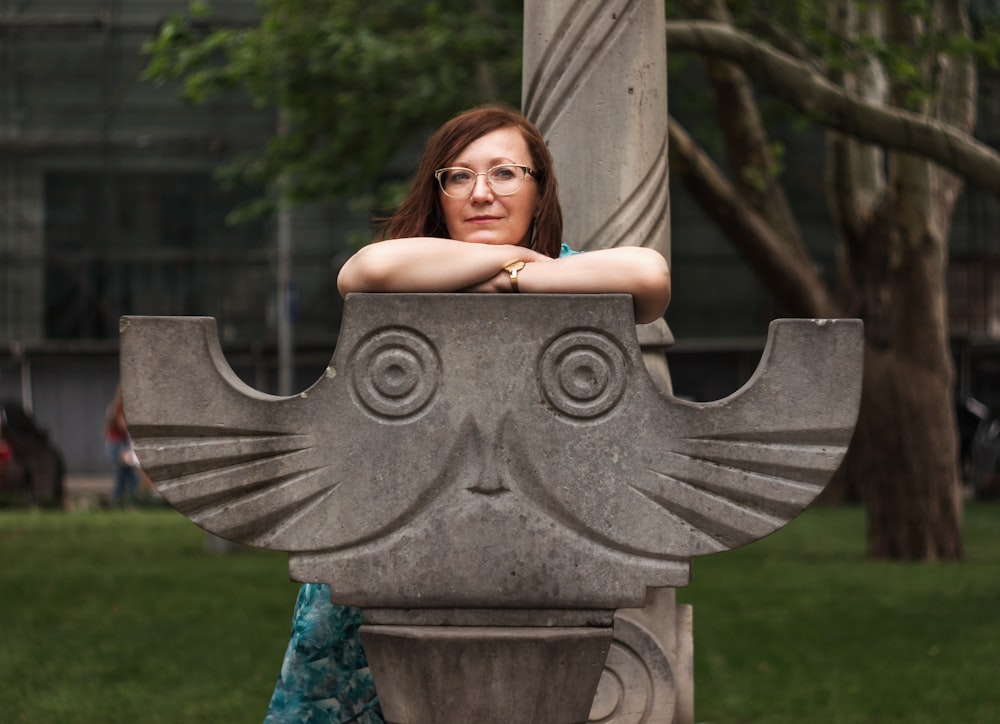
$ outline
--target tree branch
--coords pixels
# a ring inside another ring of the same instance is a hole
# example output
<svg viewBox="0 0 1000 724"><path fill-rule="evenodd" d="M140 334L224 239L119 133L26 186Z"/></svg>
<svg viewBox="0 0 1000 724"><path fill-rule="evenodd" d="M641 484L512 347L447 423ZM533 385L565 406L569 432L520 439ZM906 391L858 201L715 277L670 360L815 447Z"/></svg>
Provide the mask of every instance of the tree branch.
<svg viewBox="0 0 1000 724"><path fill-rule="evenodd" d="M920 156L935 162L1000 197L1000 153L960 130L922 115L898 108L890 108L870 103L838 87L803 63L725 24L703 21L672 21L667 23L667 51L689 51L724 58L740 65L746 73L783 100L815 121L864 141Z"/></svg>
<svg viewBox="0 0 1000 724"><path fill-rule="evenodd" d="M804 317L841 317L843 313L831 297L820 275L810 260L789 253L787 244L737 191L709 157L674 119L670 117L668 126L671 173L677 177L706 214L711 217L789 314Z"/></svg>

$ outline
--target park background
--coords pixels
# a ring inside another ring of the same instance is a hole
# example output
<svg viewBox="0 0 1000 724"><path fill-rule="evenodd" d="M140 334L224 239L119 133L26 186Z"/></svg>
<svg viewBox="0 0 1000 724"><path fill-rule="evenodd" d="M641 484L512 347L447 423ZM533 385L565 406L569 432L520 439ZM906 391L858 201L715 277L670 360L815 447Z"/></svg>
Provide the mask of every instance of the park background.
<svg viewBox="0 0 1000 724"><path fill-rule="evenodd" d="M273 220L230 225L228 212L257 193L253 188L224 189L216 180L217 168L276 133L281 118L235 91L198 106L180 101L176 87L139 79L147 60L141 50L187 2L162 0L0 0L0 399L18 401L32 412L64 456L71 480L104 484L103 418L117 381L117 329L121 314L197 314L217 317L223 346L236 373L259 390L274 392L279 388L279 330L289 323L294 337L293 388L302 390L316 380L333 352L341 313L334 281L339 264L370 231L370 207L350 201L304 204L290 210L289 283L279 286L280 228ZM713 721L996 721L999 717L990 673L998 648L996 516L992 503L970 503L964 563L920 566L865 562L863 514L856 509L811 512L786 533L744 552L696 564L694 585L697 711L714 713ZM10 721L242 721L267 698L295 587L284 581L280 556L212 557L189 524L155 508L130 518L82 513L66 521L18 512L3 517L5 629L17 643L0 669L0 714ZM676 393L697 400L718 399L736 390L757 366L768 324L782 309L679 185L671 185L673 301L666 317L677 340L668 353ZM994 409L1000 402L999 204L990 194L969 185L959 201L951 232L948 295L957 406L972 396ZM789 120L780 128L786 188L810 250L825 274L832 274L834 241L822 178L825 144L822 130ZM977 137L993 147L1000 146L997 72L983 69ZM218 0L212 4L220 24L251 25L259 15L251 0ZM670 112L697 127L699 108L671 85ZM246 688L216 673L239 660L259 658ZM410 148L384 174L403 180L418 149ZM198 668L198 641L223 656ZM231 589L264 591L243 609ZM260 649L238 650L233 642L251 640L259 625ZM169 663L152 655L173 650L182 657ZM187 652L177 642L182 630L194 640ZM162 695L166 685L183 687L178 697ZM245 623L225 629L241 609ZM159 664L174 677L157 681Z"/></svg>
<svg viewBox="0 0 1000 724"><path fill-rule="evenodd" d="M335 347L341 308L334 281L340 264L371 232L372 208L351 200L296 205L289 211L288 239L279 253L279 224L272 220L230 224L227 215L260 191L249 187L224 188L215 175L220 167L274 135L279 121L276 110L256 108L243 92L233 91L198 106L180 99L178 84L159 84L140 79L149 57L142 52L172 14L186 9L188 0L0 0L0 317L0 399L21 401L49 432L72 473L99 474L108 471L102 440L103 416L117 381L118 320L122 314L208 315L218 319L221 342L235 373L262 392L278 391L280 327L287 321L293 341L292 388L301 391L318 379ZM772 295L679 184L671 182L673 297L666 319L677 341L668 354L676 394L700 401L719 399L736 390L757 367L769 322L783 312ZM972 396L992 409L1000 403L1000 205L990 193L970 185L960 198L951 235L948 295L958 403ZM824 132L790 118L779 127L785 187L811 253L824 278L835 274L835 242L823 184ZM1000 74L987 68L981 74L979 137L993 147L1000 145ZM215 0L211 5L217 25L247 26L258 18L255 0ZM691 98L691 84L673 84L669 100L670 113L695 128L702 109ZM382 177L405 182L420 146L404 149ZM290 267L279 292L280 264Z"/></svg>

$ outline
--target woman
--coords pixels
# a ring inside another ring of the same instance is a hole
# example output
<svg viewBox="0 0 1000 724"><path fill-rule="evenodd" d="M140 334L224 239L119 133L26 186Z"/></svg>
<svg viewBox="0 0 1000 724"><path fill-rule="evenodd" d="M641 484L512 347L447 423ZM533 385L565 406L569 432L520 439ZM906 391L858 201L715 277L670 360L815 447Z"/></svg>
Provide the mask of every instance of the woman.
<svg viewBox="0 0 1000 724"><path fill-rule="evenodd" d="M362 249L344 264L337 281L342 296L352 292L454 292L629 293L633 298L637 323L649 322L662 317L670 297L670 280L666 259L654 250L637 247L622 247L574 255L562 243L562 218L551 156L537 128L521 114L506 108L491 106L468 111L447 122L428 142L413 188L398 212L385 223L381 240Z"/></svg>
<svg viewBox="0 0 1000 724"><path fill-rule="evenodd" d="M670 278L666 260L656 251L632 246L577 254L563 243L561 211L551 157L539 130L520 113L504 107L488 106L467 111L446 123L429 139L412 189L398 211L385 222L379 240L360 250L343 265L337 285L343 297L352 292L631 293L637 322L651 322L663 315L670 298ZM282 672L268 711L267 722L317 721L343 723L378 724L383 721L358 636L359 610L331 604L328 586L305 583L300 590Z"/></svg>

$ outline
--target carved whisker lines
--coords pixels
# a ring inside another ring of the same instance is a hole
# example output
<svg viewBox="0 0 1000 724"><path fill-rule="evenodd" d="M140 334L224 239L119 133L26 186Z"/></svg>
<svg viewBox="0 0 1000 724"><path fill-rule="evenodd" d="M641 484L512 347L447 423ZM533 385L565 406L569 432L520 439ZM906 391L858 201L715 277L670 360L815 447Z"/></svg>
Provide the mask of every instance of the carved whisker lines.
<svg viewBox="0 0 1000 724"><path fill-rule="evenodd" d="M740 504L727 496L720 495L704 487L697 481L687 481L651 469L652 476L631 485L633 489L691 527L711 538L716 544L715 548L698 551L694 554L702 554L746 544L767 535L782 526L788 520Z"/></svg>
<svg viewBox="0 0 1000 724"><path fill-rule="evenodd" d="M740 545L768 534L781 527L812 502L842 457L844 446L829 443L841 436L835 431L798 432L784 431L722 436L706 436L676 440L664 459L669 470L647 469L649 475L632 486L659 505L729 545Z"/></svg>
<svg viewBox="0 0 1000 724"><path fill-rule="evenodd" d="M326 502L339 486L331 486L324 482L324 467L270 480L267 484L247 490L242 495L214 501L187 515L197 524L224 537L246 541L252 545L291 550L289 541L284 540L286 532L293 530L300 521Z"/></svg>
<svg viewBox="0 0 1000 724"><path fill-rule="evenodd" d="M181 425L159 424L130 424L129 428L134 438L146 441L195 440L225 438L248 438L253 439L287 437L294 437L301 436L296 433L289 433L278 430L264 430L223 425Z"/></svg>
<svg viewBox="0 0 1000 724"><path fill-rule="evenodd" d="M159 491L176 507L201 506L203 502L211 500L218 496L226 496L235 491L256 489L264 485L281 481L288 475L289 461L293 461L292 470L296 467L293 460L297 457L303 457L297 467L302 471L309 469L305 455L310 450L301 450L237 460L228 464L216 459L210 469L161 481L157 485Z"/></svg>
<svg viewBox="0 0 1000 724"><path fill-rule="evenodd" d="M659 149L647 172L638 184L630 196L617 207L614 214L595 230L582 246L591 249L600 242L600 246L617 246L627 243L635 244L634 238L641 236L639 245L648 246L654 243L656 234L663 233L669 201L669 191L667 179L667 139L665 135Z"/></svg>
<svg viewBox="0 0 1000 724"><path fill-rule="evenodd" d="M769 487L768 482L813 491L829 479L829 474L837 468L845 450L844 446L816 444L794 444L779 442L718 440L700 438L685 438L674 441L672 454L681 458L743 473L759 475L763 487ZM782 487L780 491L782 495L792 492Z"/></svg>
<svg viewBox="0 0 1000 724"><path fill-rule="evenodd" d="M646 470L653 475L675 480L684 480L690 485L719 496L739 505L751 507L789 520L796 515L818 495L823 486L804 482L792 470L790 477L780 476L767 472L758 472L745 467L726 464L715 459L702 459L674 453L665 453L670 459L669 472L652 468Z"/></svg>
<svg viewBox="0 0 1000 724"><path fill-rule="evenodd" d="M301 451L312 447L313 439L311 435L260 435L256 436L238 435L234 436L204 437L196 436L136 439L137 452L144 471L155 481L167 480L221 468L227 468L239 463L272 457L278 454Z"/></svg>
<svg viewBox="0 0 1000 724"><path fill-rule="evenodd" d="M531 78L527 82L524 107L526 115L533 119L543 134L548 133L559 116L565 109L587 73L601 55L615 44L614 38L628 23L623 17L631 11L636 0L618 0L611 2L593 1L572 4Z"/></svg>
<svg viewBox="0 0 1000 724"><path fill-rule="evenodd" d="M828 427L752 430L753 431L739 430L729 433L703 434L696 437L681 438L690 441L723 441L735 444L766 445L785 445L791 447L821 447L845 450L853 430L853 426L846 428L826 428Z"/></svg>

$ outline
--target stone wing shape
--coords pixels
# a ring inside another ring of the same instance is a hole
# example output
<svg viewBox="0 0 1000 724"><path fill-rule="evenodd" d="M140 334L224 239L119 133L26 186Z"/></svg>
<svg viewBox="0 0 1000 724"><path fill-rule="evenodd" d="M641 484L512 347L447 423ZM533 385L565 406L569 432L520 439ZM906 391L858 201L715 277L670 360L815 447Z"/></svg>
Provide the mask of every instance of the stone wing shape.
<svg viewBox="0 0 1000 724"><path fill-rule="evenodd" d="M337 375L337 368L351 365L335 356L325 375L306 392L285 398L264 394L243 383L229 366L219 346L214 318L124 317L121 326L122 381L127 420L142 467L171 505L205 530L230 540L285 551L331 550L357 545L399 528L443 490L438 456L412 462L406 487L398 484L397 447L428 445L445 425L435 409L423 414L420 425L406 426L406 416L427 392L418 385L409 398L395 394L380 402L364 374L371 367L396 365L391 373L415 361L404 334L363 336L354 348L389 350L380 357L355 364L360 375ZM382 419L369 411L378 406Z"/></svg>
<svg viewBox="0 0 1000 724"><path fill-rule="evenodd" d="M544 449L514 476L532 480L522 490L553 518L601 546L640 556L687 558L734 548L758 539L782 527L811 503L839 466L854 430L861 391L862 324L856 320L775 320L759 368L743 388L723 400L693 404L651 392L644 374L633 375L616 409L605 414L607 419L588 420L575 417L545 439ZM510 443L525 451L539 442L508 429Z"/></svg>

